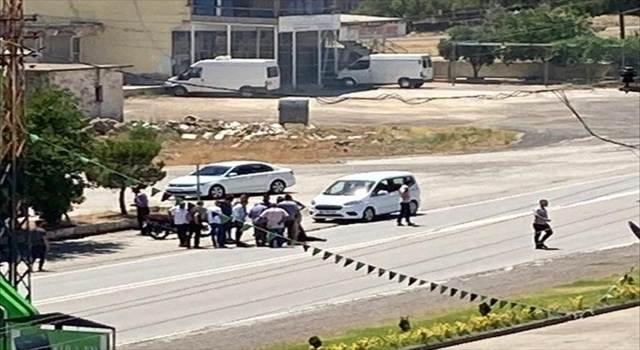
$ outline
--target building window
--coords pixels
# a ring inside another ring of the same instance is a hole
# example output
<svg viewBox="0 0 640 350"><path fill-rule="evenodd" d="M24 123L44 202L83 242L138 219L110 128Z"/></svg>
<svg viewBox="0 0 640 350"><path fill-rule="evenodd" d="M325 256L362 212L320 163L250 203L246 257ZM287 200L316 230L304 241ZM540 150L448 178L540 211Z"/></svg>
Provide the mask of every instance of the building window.
<svg viewBox="0 0 640 350"><path fill-rule="evenodd" d="M81 58L81 39L77 37L72 37L71 42L71 58L74 63L80 62Z"/></svg>
<svg viewBox="0 0 640 350"><path fill-rule="evenodd" d="M100 103L104 101L103 88L103 86L102 85L98 85L94 87L95 95L95 102Z"/></svg>

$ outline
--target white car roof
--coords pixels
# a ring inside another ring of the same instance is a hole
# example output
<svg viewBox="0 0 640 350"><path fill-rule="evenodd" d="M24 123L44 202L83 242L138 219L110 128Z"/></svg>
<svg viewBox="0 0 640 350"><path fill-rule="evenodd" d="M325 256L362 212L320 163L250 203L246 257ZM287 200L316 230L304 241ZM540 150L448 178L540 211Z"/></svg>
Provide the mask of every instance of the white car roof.
<svg viewBox="0 0 640 350"><path fill-rule="evenodd" d="M242 165L251 164L262 164L270 166L274 167L273 166L273 165L263 162L257 161L244 160L242 161L228 161L224 162L212 163L205 165L205 167L212 166L217 166L234 167Z"/></svg>
<svg viewBox="0 0 640 350"><path fill-rule="evenodd" d="M387 178L402 177L414 176L412 173L404 171L377 171L375 172L368 172L352 174L342 177L337 181L344 180L362 180L379 181Z"/></svg>

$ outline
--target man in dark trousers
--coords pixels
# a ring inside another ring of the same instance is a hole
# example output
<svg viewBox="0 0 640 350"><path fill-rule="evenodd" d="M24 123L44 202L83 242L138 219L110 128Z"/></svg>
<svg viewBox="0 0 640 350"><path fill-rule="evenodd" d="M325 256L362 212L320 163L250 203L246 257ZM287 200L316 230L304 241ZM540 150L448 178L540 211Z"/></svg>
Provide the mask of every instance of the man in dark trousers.
<svg viewBox="0 0 640 350"><path fill-rule="evenodd" d="M169 212L173 220L173 224L177 231L180 243L179 242L179 247L185 247L191 249L190 242L188 237L189 227L189 210L186 206L186 202L179 200L177 205L169 210Z"/></svg>
<svg viewBox="0 0 640 350"><path fill-rule="evenodd" d="M402 219L405 219L406 223L410 226L415 226L411 221L411 197L410 188L411 182L407 179L405 179L403 185L399 188L400 202L400 211L399 215L397 219L397 225L402 227Z"/></svg>
<svg viewBox="0 0 640 350"><path fill-rule="evenodd" d="M270 207L270 195L265 195L261 202L256 203L253 208L249 211L248 215L251 220L254 227L254 234L256 246L263 247L267 245L266 234L267 236L265 221L260 219L260 215L266 210Z"/></svg>
<svg viewBox="0 0 640 350"><path fill-rule="evenodd" d="M36 227L31 233L31 237L29 238L31 247L31 259L32 265L37 260L39 260L38 269L40 272L44 271L43 267L46 260L46 255L50 249L49 242L47 238L47 233L43 226L45 221L39 220L35 222Z"/></svg>
<svg viewBox="0 0 640 350"><path fill-rule="evenodd" d="M299 228L301 224L302 216L301 210L304 208L304 205L294 200L291 195L288 194L283 197L277 197L277 206L287 211L288 215L288 219L285 223L287 231L287 235L290 240L289 243L294 242L298 242L298 238Z"/></svg>
<svg viewBox="0 0 640 350"><path fill-rule="evenodd" d="M549 204L546 199L539 200L539 206L534 212L534 220L533 227L535 232L534 235L535 249L548 249L544 242L553 234L553 230L550 226L551 219L549 219L547 208ZM540 239L542 232L545 232L545 235Z"/></svg>
<svg viewBox="0 0 640 350"><path fill-rule="evenodd" d="M144 228L145 222L150 212L148 198L145 193L142 192L140 187L138 186L132 189L135 196L134 199L134 205L136 208L137 220L141 234L146 235Z"/></svg>
<svg viewBox="0 0 640 350"><path fill-rule="evenodd" d="M196 205L189 203L189 242L193 236L194 242L193 248L200 249L200 240L202 232L202 224L206 218L206 210L204 207L204 202L198 201Z"/></svg>

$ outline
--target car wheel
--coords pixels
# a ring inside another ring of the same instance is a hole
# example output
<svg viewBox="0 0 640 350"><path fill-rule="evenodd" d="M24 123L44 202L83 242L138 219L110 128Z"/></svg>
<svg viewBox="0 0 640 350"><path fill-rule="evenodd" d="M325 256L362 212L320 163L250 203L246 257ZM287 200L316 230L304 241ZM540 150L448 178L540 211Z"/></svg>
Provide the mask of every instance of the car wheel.
<svg viewBox="0 0 640 350"><path fill-rule="evenodd" d="M418 203L415 201L411 201L410 204L410 212L411 216L413 216L417 215L418 211Z"/></svg>
<svg viewBox="0 0 640 350"><path fill-rule="evenodd" d="M356 85L356 81L354 79L350 78L346 78L342 80L343 87L344 86L349 88L357 86Z"/></svg>
<svg viewBox="0 0 640 350"><path fill-rule="evenodd" d="M175 86L172 91L174 96L181 97L185 96L189 93L188 92L185 87L181 86Z"/></svg>
<svg viewBox="0 0 640 350"><path fill-rule="evenodd" d="M280 194L284 193L286 188L286 184L281 180L275 180L270 186L270 193L273 194Z"/></svg>
<svg viewBox="0 0 640 350"><path fill-rule="evenodd" d="M410 88L411 86L411 82L410 80L406 78L403 78L399 80L398 83L401 88Z"/></svg>
<svg viewBox="0 0 640 350"><path fill-rule="evenodd" d="M251 87L243 86L245 87L241 87L239 91L241 96L244 97L249 97L253 96L253 90Z"/></svg>
<svg viewBox="0 0 640 350"><path fill-rule="evenodd" d="M225 197L226 193L225 189L222 186L218 185L213 185L209 190L209 197L212 199L221 199Z"/></svg>
<svg viewBox="0 0 640 350"><path fill-rule="evenodd" d="M413 83L411 87L414 88L421 88L423 85L423 83Z"/></svg>
<svg viewBox="0 0 640 350"><path fill-rule="evenodd" d="M370 222L374 220L376 215L374 209L370 207L368 207L368 209L367 207L363 213L362 217L362 221L364 222Z"/></svg>

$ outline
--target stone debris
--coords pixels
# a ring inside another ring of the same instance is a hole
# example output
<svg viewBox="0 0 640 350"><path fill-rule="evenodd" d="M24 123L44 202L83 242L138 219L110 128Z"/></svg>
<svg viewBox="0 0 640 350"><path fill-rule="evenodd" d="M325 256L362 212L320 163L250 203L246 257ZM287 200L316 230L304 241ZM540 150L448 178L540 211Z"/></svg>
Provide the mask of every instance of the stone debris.
<svg viewBox="0 0 640 350"><path fill-rule="evenodd" d="M138 122L122 123L109 119L96 119L91 122L90 129L99 135L108 135L127 126L151 128L164 132L170 133L175 132L182 140L196 140L200 139L207 140L240 142L263 139L278 140L282 139L324 141L333 141L337 145L351 144L354 142L342 142L342 140L352 140L371 139L375 138L375 133L368 132L361 134L349 129L338 129L339 136L314 125L303 127L297 125L290 128L277 123L263 122L251 122L245 123L237 121L204 120L192 115L188 115L180 121L167 121L155 123L149 122Z"/></svg>

